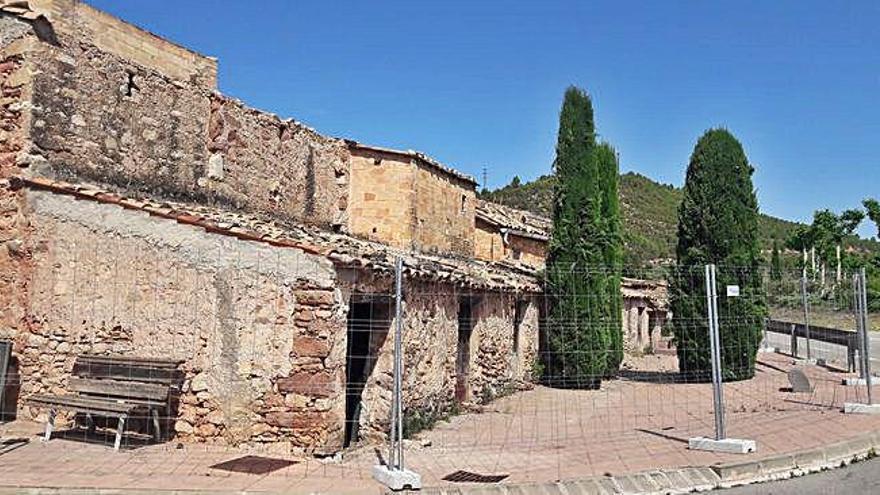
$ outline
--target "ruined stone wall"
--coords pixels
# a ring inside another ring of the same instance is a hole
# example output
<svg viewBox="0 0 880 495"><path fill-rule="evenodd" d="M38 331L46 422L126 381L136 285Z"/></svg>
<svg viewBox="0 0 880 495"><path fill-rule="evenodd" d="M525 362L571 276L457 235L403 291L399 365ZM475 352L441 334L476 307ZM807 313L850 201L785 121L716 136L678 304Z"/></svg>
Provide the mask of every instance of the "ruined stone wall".
<svg viewBox="0 0 880 495"><path fill-rule="evenodd" d="M238 101L214 94L211 104L207 146L209 153L207 172L200 184L211 193L253 211L268 212L279 218L305 223L344 228L347 224L349 185L349 152L342 141L325 137L295 121L280 119L274 115L247 107Z"/></svg>
<svg viewBox="0 0 880 495"><path fill-rule="evenodd" d="M322 136L300 124L250 108L214 92L216 73L215 62L74 1L50 1L51 24L46 24L42 38L24 58L31 80L33 116L25 131L29 141L17 157L18 165L31 167L29 173L104 184L129 193L176 198L272 215L282 220L341 227L346 225L348 182L348 153L343 142ZM78 15L53 15L54 11L73 13Z"/></svg>
<svg viewBox="0 0 880 495"><path fill-rule="evenodd" d="M408 158L373 151L353 149L351 161L351 180L349 200L349 231L355 235L404 249L408 249L412 247L413 217L414 166Z"/></svg>
<svg viewBox="0 0 880 495"><path fill-rule="evenodd" d="M33 121L29 130L32 146L31 173L54 175L74 181L89 181L107 184L129 191L143 191L170 196L206 197L196 181L206 173L207 158L205 140L210 104L208 88L175 80L162 73L102 49L91 43L84 25L81 34L69 34L64 30L57 30L57 43L44 42L29 56L33 69Z"/></svg>
<svg viewBox="0 0 880 495"><path fill-rule="evenodd" d="M427 252L436 252L470 257L474 256L475 208L476 200L474 185L439 171L435 168L420 163L416 172L414 200L415 227L413 237L413 244L416 249Z"/></svg>
<svg viewBox="0 0 880 495"><path fill-rule="evenodd" d="M26 193L41 247L34 255L34 271L27 318L33 323L27 332L20 332L14 349L21 364L22 383L20 402L33 392L63 392L76 354L88 353L177 358L185 360L186 381L174 425L179 439L186 441L237 443L275 442L305 451L334 452L341 448L344 397L345 310L335 285L335 271L327 259L288 248L273 248L263 244L242 241L110 205L75 200L66 196L30 191ZM32 418L38 411L23 406L22 413Z"/></svg>
<svg viewBox="0 0 880 495"><path fill-rule="evenodd" d="M487 261L498 261L505 258L505 248L501 234L496 226L485 222L477 218L475 223L474 246L474 255L477 259L481 259Z"/></svg>
<svg viewBox="0 0 880 495"><path fill-rule="evenodd" d="M217 64L214 58L202 55L164 39L77 0L30 0L31 8L47 16L57 32L81 36L101 50L166 75L172 79L212 89L216 88Z"/></svg>

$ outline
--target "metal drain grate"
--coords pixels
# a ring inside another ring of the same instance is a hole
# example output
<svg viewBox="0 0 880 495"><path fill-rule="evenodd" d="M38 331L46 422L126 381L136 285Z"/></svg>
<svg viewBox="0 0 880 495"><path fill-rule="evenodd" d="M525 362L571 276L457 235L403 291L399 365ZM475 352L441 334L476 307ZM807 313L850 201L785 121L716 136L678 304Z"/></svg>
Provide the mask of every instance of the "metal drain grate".
<svg viewBox="0 0 880 495"><path fill-rule="evenodd" d="M209 468L233 472L262 475L296 464L296 461L282 459L248 455L213 465Z"/></svg>
<svg viewBox="0 0 880 495"><path fill-rule="evenodd" d="M485 475L460 470L447 475L443 479L444 481L460 483L497 483L505 479L510 476L507 474Z"/></svg>

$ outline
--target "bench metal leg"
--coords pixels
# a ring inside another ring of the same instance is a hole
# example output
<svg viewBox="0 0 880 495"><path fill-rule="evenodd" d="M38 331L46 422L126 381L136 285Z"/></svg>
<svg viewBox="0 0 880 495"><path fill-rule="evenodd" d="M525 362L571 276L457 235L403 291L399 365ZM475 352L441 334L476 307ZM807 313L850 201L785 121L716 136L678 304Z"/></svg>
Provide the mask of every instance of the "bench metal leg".
<svg viewBox="0 0 880 495"><path fill-rule="evenodd" d="M92 436L90 435L94 435L96 428L94 417L89 413L86 414L87 431L87 435Z"/></svg>
<svg viewBox="0 0 880 495"><path fill-rule="evenodd" d="M118 419L117 431L115 441L114 449L118 451L121 445L122 435L123 434L126 417L125 415L121 415Z"/></svg>
<svg viewBox="0 0 880 495"><path fill-rule="evenodd" d="M151 408L151 412L154 431L153 433L154 439L157 443L162 441L161 440L160 420L157 408Z"/></svg>
<svg viewBox="0 0 880 495"><path fill-rule="evenodd" d="M54 425L56 413L56 409L50 409L48 413L48 417L47 419L43 441L47 442L50 440L52 432L54 428Z"/></svg>

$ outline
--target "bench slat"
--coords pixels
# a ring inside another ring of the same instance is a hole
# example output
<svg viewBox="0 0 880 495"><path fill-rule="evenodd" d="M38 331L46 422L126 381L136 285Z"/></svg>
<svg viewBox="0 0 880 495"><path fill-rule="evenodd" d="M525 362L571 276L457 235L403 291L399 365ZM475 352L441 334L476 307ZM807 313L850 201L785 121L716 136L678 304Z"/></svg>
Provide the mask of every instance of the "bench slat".
<svg viewBox="0 0 880 495"><path fill-rule="evenodd" d="M143 409L142 405L108 400L86 398L81 396L49 395L37 394L25 399L28 404L80 412L100 414L127 415L139 409Z"/></svg>
<svg viewBox="0 0 880 495"><path fill-rule="evenodd" d="M184 362L183 360L173 359L141 357L136 357L117 355L89 355L86 354L77 356L77 359L86 362L115 363L143 365L156 368L177 368Z"/></svg>
<svg viewBox="0 0 880 495"><path fill-rule="evenodd" d="M169 386L151 383L143 383L131 381L120 381L108 379L94 379L71 376L68 382L68 387L71 391L83 394L160 401L168 400Z"/></svg>
<svg viewBox="0 0 880 495"><path fill-rule="evenodd" d="M155 383L169 385L182 382L183 373L175 368L163 367L154 367L144 364L136 364L85 359L77 358L72 371L72 375L87 378L111 379L119 381Z"/></svg>

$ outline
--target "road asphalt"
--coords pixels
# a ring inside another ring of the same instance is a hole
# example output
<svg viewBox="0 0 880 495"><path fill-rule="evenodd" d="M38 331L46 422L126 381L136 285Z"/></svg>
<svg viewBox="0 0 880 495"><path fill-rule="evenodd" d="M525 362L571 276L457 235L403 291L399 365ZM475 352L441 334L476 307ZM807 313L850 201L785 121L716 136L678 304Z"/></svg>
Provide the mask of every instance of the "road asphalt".
<svg viewBox="0 0 880 495"><path fill-rule="evenodd" d="M721 495L839 495L880 494L880 457L862 462L854 463L849 466L786 480L750 485L734 488L716 490L710 493Z"/></svg>

